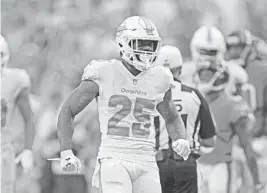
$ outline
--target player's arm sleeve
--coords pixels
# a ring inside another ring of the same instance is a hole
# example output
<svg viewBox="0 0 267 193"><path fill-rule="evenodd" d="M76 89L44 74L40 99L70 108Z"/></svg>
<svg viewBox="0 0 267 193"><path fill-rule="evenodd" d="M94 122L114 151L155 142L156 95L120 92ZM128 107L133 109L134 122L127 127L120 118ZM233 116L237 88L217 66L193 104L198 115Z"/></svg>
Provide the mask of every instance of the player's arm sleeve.
<svg viewBox="0 0 267 193"><path fill-rule="evenodd" d="M200 104L201 103L198 116L199 116L200 126L199 134L202 139L205 139L210 138L216 135L216 131L215 126L211 113L209 106L207 102L201 93L196 89L194 89L194 91L197 95L200 100Z"/></svg>

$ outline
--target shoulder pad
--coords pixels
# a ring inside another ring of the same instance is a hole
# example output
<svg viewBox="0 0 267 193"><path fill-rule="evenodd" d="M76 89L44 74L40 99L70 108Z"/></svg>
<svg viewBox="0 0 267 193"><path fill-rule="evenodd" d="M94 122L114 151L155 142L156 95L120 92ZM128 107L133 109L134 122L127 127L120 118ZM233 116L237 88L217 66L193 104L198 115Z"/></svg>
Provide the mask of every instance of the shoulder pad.
<svg viewBox="0 0 267 193"><path fill-rule="evenodd" d="M163 94L161 93L165 93L170 89L175 87L175 86L174 82L173 77L169 69L165 67L161 66L156 66L152 68L151 68L149 73L149 77L153 78L150 80L155 88L157 88L157 92Z"/></svg>
<svg viewBox="0 0 267 193"><path fill-rule="evenodd" d="M166 91L170 89L171 89L175 88L175 84L172 73L171 73L170 69L165 67L161 67L163 72L164 72L163 82L167 85L164 86L166 87Z"/></svg>
<svg viewBox="0 0 267 193"><path fill-rule="evenodd" d="M84 72L82 76L82 80L88 80L97 81L95 82L99 81L100 77L101 70L105 68L105 66L109 65L112 62L108 60L93 60L84 68Z"/></svg>

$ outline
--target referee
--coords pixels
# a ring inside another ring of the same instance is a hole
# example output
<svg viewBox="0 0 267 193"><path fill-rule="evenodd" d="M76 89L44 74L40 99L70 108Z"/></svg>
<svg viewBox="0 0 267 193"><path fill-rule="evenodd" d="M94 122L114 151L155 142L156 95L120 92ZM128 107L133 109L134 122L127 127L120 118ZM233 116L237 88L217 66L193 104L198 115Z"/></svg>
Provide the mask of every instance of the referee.
<svg viewBox="0 0 267 193"><path fill-rule="evenodd" d="M174 103L184 122L187 133L187 140L189 140L191 149L191 153L186 161L172 150L172 142L167 132L163 118L159 117L155 117L154 122L156 133L156 148L157 152L156 157L160 173L160 177L162 189L162 193L197 193L198 189L197 179L197 159L200 155L199 153L201 148L205 148L211 150L215 142L215 128L208 104L199 91L195 89L182 84L179 80L182 67L182 57L178 48L171 46L163 46L160 51L158 62L171 70L175 81L175 87L172 91L172 95Z"/></svg>

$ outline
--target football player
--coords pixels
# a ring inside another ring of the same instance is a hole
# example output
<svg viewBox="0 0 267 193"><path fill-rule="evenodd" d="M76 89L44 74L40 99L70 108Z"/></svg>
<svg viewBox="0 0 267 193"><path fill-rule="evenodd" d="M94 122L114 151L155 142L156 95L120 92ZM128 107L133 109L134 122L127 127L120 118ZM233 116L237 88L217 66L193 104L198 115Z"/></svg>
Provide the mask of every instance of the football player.
<svg viewBox="0 0 267 193"><path fill-rule="evenodd" d="M237 136L240 144L244 151L246 156L248 165L254 181L255 193L261 185L259 181L258 170L255 154L252 148L249 136L248 131L252 129L254 123L253 114L247 103L240 97L237 101L225 93L225 88L228 83L230 75L227 67L223 59L226 48L223 35L216 27L202 27L195 32L194 37L198 37L206 40L205 47L197 42L191 42L196 46L195 50L198 55L199 60L196 64L196 71L194 79L198 87L206 97L206 99L209 103L216 125L216 142L214 150L212 152L205 154L199 158L198 163L199 169L202 176L202 180L200 188L200 192L210 193L214 192L219 193L231 192L236 187L231 187L231 185L235 184L235 179L231 179L232 175L231 167L232 165L232 155L233 137Z"/></svg>
<svg viewBox="0 0 267 193"><path fill-rule="evenodd" d="M175 82L175 88L172 89L173 95L173 100L179 114L180 112L186 128L186 135L187 139L190 143L191 152L187 161L185 161L172 150L172 144L165 127L164 120L161 118L155 117L156 139L156 150L158 150L156 155L157 161L160 171L160 176L163 193L185 193L189 192L191 193L198 192L197 165L196 161L200 154L200 148L210 152L215 143L215 128L209 108L208 104L200 92L196 89L185 85L180 82L179 77L181 73L183 63L181 53L177 47L169 46L165 46L161 48L157 62L158 64L170 69L173 75Z"/></svg>
<svg viewBox="0 0 267 193"><path fill-rule="evenodd" d="M206 26L202 26L194 32L193 36L190 43L191 61L184 64L180 78L183 83L189 85L193 86L191 87L196 87L195 77L195 73L197 69L197 64L200 63L204 63L210 59L220 60L224 58L225 50L225 45L223 37L218 29L215 28L211 26L212 27Z"/></svg>
<svg viewBox="0 0 267 193"><path fill-rule="evenodd" d="M257 38L252 36L248 30L242 31L235 31L228 35L227 40L227 57L229 61L233 61L241 66L245 69L248 74L250 84L254 87L249 87L256 90L256 99L252 102L256 104L254 113L256 118L256 125L254 129L254 135L256 136L267 135L267 74L267 61L266 56L267 56L266 52L267 48L266 44L261 40Z"/></svg>
<svg viewBox="0 0 267 193"><path fill-rule="evenodd" d="M80 170L80 161L73 153L71 149L71 141L74 130L72 123L76 115L80 112L95 98L97 99L100 125L102 138L95 170L93 177L93 186L99 187L100 182L103 193L117 192L130 193L143 193L147 192L160 193L161 189L159 174L154 151L154 139L155 131L153 122L153 118L160 113L165 120L167 129L174 142L174 151L186 159L190 152L189 143L185 138L185 130L183 122L172 101L171 89L173 86L173 79L169 71L160 66L153 67L157 57L161 44L161 39L154 24L149 19L137 16L133 16L125 20L117 30L116 37L118 49L120 50L121 60L94 60L85 68L81 83L71 94L64 103L59 115L58 122L58 133L61 149L60 163L63 170L68 171Z"/></svg>
<svg viewBox="0 0 267 193"><path fill-rule="evenodd" d="M6 67L9 61L10 55L8 45L4 37L1 34L0 38L1 60L1 80L2 78L1 87L2 85L1 94L1 160L2 158L1 167L1 191L7 193L15 193L15 171L16 163L21 162L22 167L24 168L24 172L28 172L33 166L32 143L33 143L34 133L33 115L29 101L29 97L30 79L28 75L24 70L15 68L8 68ZM16 131L10 127L11 122L13 117L13 113L16 107L18 107L25 122L25 142L24 149L15 159L15 151L13 143L15 139L15 135Z"/></svg>
<svg viewBox="0 0 267 193"><path fill-rule="evenodd" d="M253 143L257 144L266 139L263 135L267 136L266 135L267 127L267 99L267 79L267 72L266 47L266 43L259 39L253 36L247 29L243 31L235 31L228 35L227 40L227 53L228 63L239 61L239 66L243 68L247 74L248 78L248 83L243 86L243 97L249 99L248 101L252 102L253 109L256 120L256 124L251 132L256 138L253 139ZM242 160L245 160L245 156L243 155L241 150L241 155L240 153L235 156L235 160L239 161L238 166L243 165ZM258 158L259 169L260 173L266 170L266 165L262 164L262 158ZM251 179L249 175L242 175L243 184L250 184ZM235 148L236 151L240 151L238 145ZM267 181L261 176L260 180ZM244 167L243 171L248 168ZM257 148L254 148L256 152L257 152Z"/></svg>

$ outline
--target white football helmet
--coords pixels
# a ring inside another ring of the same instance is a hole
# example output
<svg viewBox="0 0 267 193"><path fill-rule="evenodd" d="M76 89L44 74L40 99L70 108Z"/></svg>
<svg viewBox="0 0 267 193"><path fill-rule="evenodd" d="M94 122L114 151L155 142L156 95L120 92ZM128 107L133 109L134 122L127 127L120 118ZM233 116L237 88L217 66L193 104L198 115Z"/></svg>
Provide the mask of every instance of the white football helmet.
<svg viewBox="0 0 267 193"><path fill-rule="evenodd" d="M140 16L134 16L126 19L120 26L117 30L116 34L116 38L117 44L119 48L121 56L125 61L134 66L137 70L143 71L153 67L157 58L159 50L161 46L162 41L160 37L156 27L150 20ZM142 48L142 44L146 43L145 44L149 43L149 49Z"/></svg>
<svg viewBox="0 0 267 193"><path fill-rule="evenodd" d="M182 56L179 49L176 47L166 45L168 46L164 46L160 49L159 54L157 61L157 65L160 65L165 67L169 69L172 73L174 78L178 80L180 79L181 72L182 68L183 61Z"/></svg>
<svg viewBox="0 0 267 193"><path fill-rule="evenodd" d="M173 46L166 45L166 46L161 47L158 57L157 62L158 65L163 65L161 66L168 67L170 69L172 69L177 68L182 66L183 62L182 56L179 49L177 47Z"/></svg>
<svg viewBox="0 0 267 193"><path fill-rule="evenodd" d="M9 61L10 55L10 54L8 46L6 39L1 35L3 34L0 34L0 44L1 60L1 67L2 67L6 66Z"/></svg>
<svg viewBox="0 0 267 193"><path fill-rule="evenodd" d="M214 27L203 26L198 29L195 32L190 43L190 48L193 61L197 63L203 61L211 60L219 63L223 60L226 50L226 45L224 37L221 31Z"/></svg>

